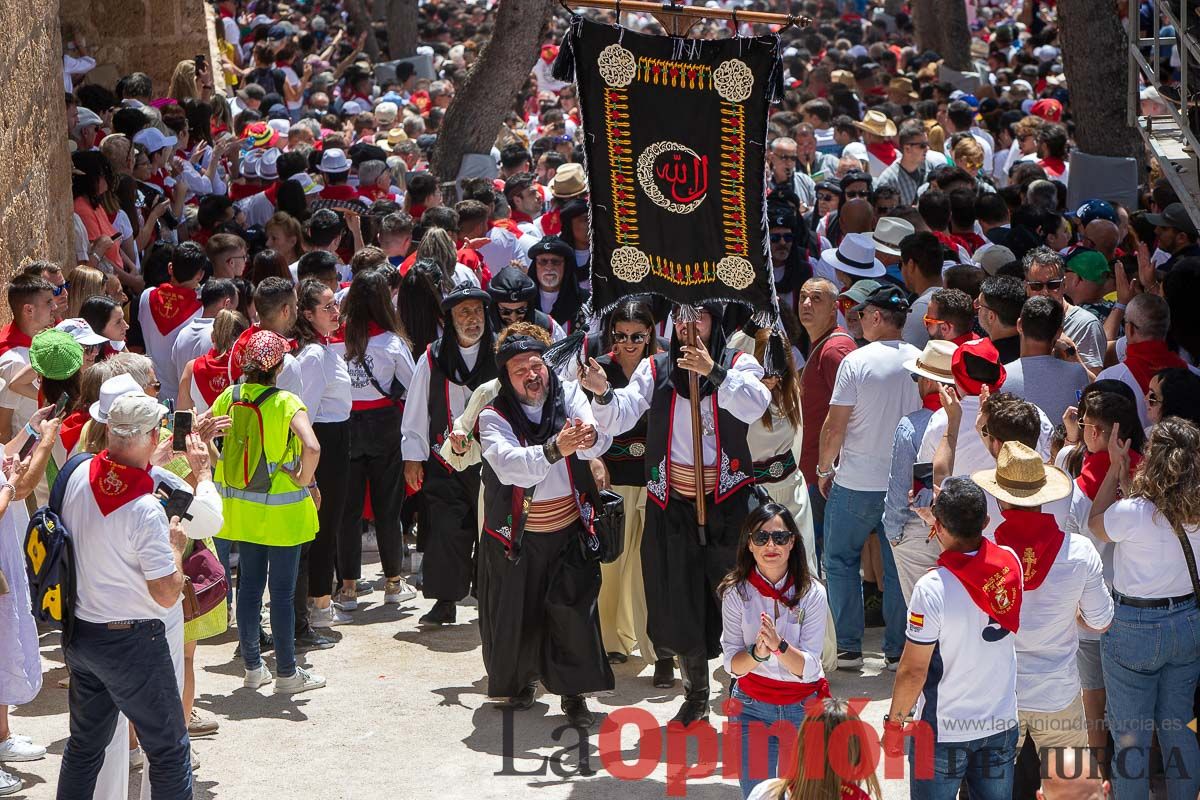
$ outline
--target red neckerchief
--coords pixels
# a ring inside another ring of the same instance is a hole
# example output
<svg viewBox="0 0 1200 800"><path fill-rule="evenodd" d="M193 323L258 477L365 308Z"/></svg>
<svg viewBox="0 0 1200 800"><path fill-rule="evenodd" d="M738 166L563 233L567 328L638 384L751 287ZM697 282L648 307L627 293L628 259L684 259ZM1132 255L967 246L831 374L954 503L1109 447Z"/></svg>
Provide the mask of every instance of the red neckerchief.
<svg viewBox="0 0 1200 800"><path fill-rule="evenodd" d="M922 397L922 404L923 408L935 412L942 409L939 392L932 392Z"/></svg>
<svg viewBox="0 0 1200 800"><path fill-rule="evenodd" d="M541 224L544 235L551 236L558 235L562 230L561 225L560 212L558 209L554 209L541 216Z"/></svg>
<svg viewBox="0 0 1200 800"><path fill-rule="evenodd" d="M934 235L938 238L940 242L955 252L960 246L965 250L968 250L967 242L959 236L945 232L933 231Z"/></svg>
<svg viewBox="0 0 1200 800"><path fill-rule="evenodd" d="M242 333L230 349L228 365L230 382L235 382L242 376L242 352L251 337L255 334L265 329L255 323ZM296 343L294 339L287 339L289 351L295 349Z"/></svg>
<svg viewBox="0 0 1200 800"><path fill-rule="evenodd" d="M510 218L497 220L493 223L493 228L507 230L515 236L519 238L524 234L518 226L517 222L510 215ZM512 212L514 215L518 212Z"/></svg>
<svg viewBox="0 0 1200 800"><path fill-rule="evenodd" d="M1128 343L1124 362L1141 388L1143 394L1148 392L1151 378L1160 370L1170 368L1186 368L1187 364L1178 354L1170 350L1165 342L1160 340L1152 340L1134 343Z"/></svg>
<svg viewBox="0 0 1200 800"><path fill-rule="evenodd" d="M985 239L972 231L955 234L965 241L967 245L968 252L972 254L980 247L984 245L986 241Z"/></svg>
<svg viewBox="0 0 1200 800"><path fill-rule="evenodd" d="M1093 453L1087 453L1084 458L1080 475L1076 479L1076 484L1089 499L1094 500L1099 488L1108 472L1111 464L1111 459L1106 449ZM1140 454L1131 450L1129 454L1129 475L1132 476L1142 459Z"/></svg>
<svg viewBox="0 0 1200 800"><path fill-rule="evenodd" d="M510 215L509 220L514 224L509 229L520 236L520 230L516 226L517 223L533 223L533 218L529 215L515 209L510 209ZM495 226L500 226L500 224L506 220L498 220Z"/></svg>
<svg viewBox="0 0 1200 800"><path fill-rule="evenodd" d="M871 800L870 795L860 787L854 784L843 782L840 791L841 800Z"/></svg>
<svg viewBox="0 0 1200 800"><path fill-rule="evenodd" d="M1040 159L1038 163L1050 176L1061 176L1066 170L1066 165L1062 159L1051 157Z"/></svg>
<svg viewBox="0 0 1200 800"><path fill-rule="evenodd" d="M870 143L866 145L867 151L877 159L889 167L898 158L898 152L895 144L889 141L882 141L884 142Z"/></svg>
<svg viewBox="0 0 1200 800"><path fill-rule="evenodd" d="M1063 543L1065 535L1052 514L1018 508L1001 510L1004 520L995 532L996 543L1010 548L1017 553L1023 568L1023 580L1024 590L1036 590L1042 583Z"/></svg>
<svg viewBox="0 0 1200 800"><path fill-rule="evenodd" d="M326 185L322 190L319 195L322 199L337 200L356 200L360 199L360 194L358 190L347 184Z"/></svg>
<svg viewBox="0 0 1200 800"><path fill-rule="evenodd" d="M12 322L0 329L0 355L7 352L12 349L20 347L27 348L31 346L32 338L24 333Z"/></svg>
<svg viewBox="0 0 1200 800"><path fill-rule="evenodd" d="M162 335L166 335L191 319L202 306L194 288L182 287L169 283L163 283L151 290L148 304L150 312L156 327Z"/></svg>
<svg viewBox="0 0 1200 800"><path fill-rule="evenodd" d="M214 347L208 353L196 358L193 364L193 383L207 403L211 406L219 395L229 384L229 369L230 353L218 354Z"/></svg>
<svg viewBox="0 0 1200 800"><path fill-rule="evenodd" d="M749 573L748 581L761 595L769 599L786 603L786 596L793 586L793 580L789 574L782 588L778 589L769 582L756 567Z"/></svg>
<svg viewBox="0 0 1200 800"><path fill-rule="evenodd" d="M372 186L365 189L360 188L358 191L360 198L373 202L381 199L390 200L392 196L388 188L376 186Z"/></svg>
<svg viewBox="0 0 1200 800"><path fill-rule="evenodd" d="M247 183L235 181L229 185L228 195L231 200L235 202L257 194L263 191L262 185L255 183Z"/></svg>
<svg viewBox="0 0 1200 800"><path fill-rule="evenodd" d="M474 248L468 246L464 246L456 251L458 262L462 264L477 273L482 262L482 258Z"/></svg>
<svg viewBox="0 0 1200 800"><path fill-rule="evenodd" d="M109 451L105 450L92 458L89 467L89 482L101 514L107 516L128 503L153 491L154 482L147 470L123 465L112 461L108 455Z"/></svg>
<svg viewBox="0 0 1200 800"><path fill-rule="evenodd" d="M91 418L87 410L80 410L72 413L63 419L59 431L60 439L66 451L70 453L78 443L84 424Z"/></svg>
<svg viewBox="0 0 1200 800"><path fill-rule="evenodd" d="M957 552L947 551L942 553L937 563L951 572L961 583L979 609L1007 630L1017 634L1019 627L1019 616L1022 599L1021 576L1023 567L1012 553L984 538L975 556Z"/></svg>
<svg viewBox="0 0 1200 800"><path fill-rule="evenodd" d="M968 332L956 337L951 340L954 344L960 346L969 342L975 341L980 338L973 332L968 331Z"/></svg>
<svg viewBox="0 0 1200 800"><path fill-rule="evenodd" d="M380 326L373 321L368 321L367 332L369 338L378 335L392 332Z"/></svg>

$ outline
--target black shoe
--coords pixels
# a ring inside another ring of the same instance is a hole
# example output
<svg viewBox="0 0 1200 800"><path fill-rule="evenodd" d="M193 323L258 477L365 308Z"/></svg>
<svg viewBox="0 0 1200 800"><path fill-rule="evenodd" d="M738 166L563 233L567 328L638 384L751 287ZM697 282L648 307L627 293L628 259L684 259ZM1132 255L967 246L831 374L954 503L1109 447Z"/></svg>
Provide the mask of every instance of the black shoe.
<svg viewBox="0 0 1200 800"><path fill-rule="evenodd" d="M297 651L304 650L323 650L332 648L336 644L335 640L324 636L311 627L307 627L303 632L297 634L295 638L295 648Z"/></svg>
<svg viewBox="0 0 1200 800"><path fill-rule="evenodd" d="M671 722L679 722L685 725L688 725L698 721L704 721L708 719L709 712L708 705L708 699L706 695L703 699L697 698L686 698L676 715L672 718Z"/></svg>
<svg viewBox="0 0 1200 800"><path fill-rule="evenodd" d="M456 620L456 605L454 601L446 600L437 600L429 612L419 618L419 624L424 625L440 625L454 623Z"/></svg>
<svg viewBox="0 0 1200 800"><path fill-rule="evenodd" d="M356 594L359 596L370 594L375 590L371 582L363 579L358 579L356 582Z"/></svg>
<svg viewBox="0 0 1200 800"><path fill-rule="evenodd" d="M264 628L260 627L259 635L260 651L273 650L274 648L274 642L273 635Z"/></svg>
<svg viewBox="0 0 1200 800"><path fill-rule="evenodd" d="M609 664L625 664L628 660L628 655L614 651L606 653Z"/></svg>
<svg viewBox="0 0 1200 800"><path fill-rule="evenodd" d="M654 667L653 680L653 686L657 688L673 688L675 684L676 680L674 673L674 658L661 658L656 660Z"/></svg>
<svg viewBox="0 0 1200 800"><path fill-rule="evenodd" d="M837 664L839 669L854 669L863 666L862 652L858 651L839 650L837 654Z"/></svg>
<svg viewBox="0 0 1200 800"><path fill-rule="evenodd" d="M562 696L561 707L570 724L575 727L588 728L594 724L594 716L587 706L585 698L581 695Z"/></svg>
<svg viewBox="0 0 1200 800"><path fill-rule="evenodd" d="M680 657L681 671L685 693L684 703L672 720L686 725L698 721L707 720L709 712L708 708L709 694L709 670L707 657L702 656Z"/></svg>
<svg viewBox="0 0 1200 800"><path fill-rule="evenodd" d="M516 710L527 710L533 706L536 689L536 683L530 683L516 695L512 696L503 706Z"/></svg>

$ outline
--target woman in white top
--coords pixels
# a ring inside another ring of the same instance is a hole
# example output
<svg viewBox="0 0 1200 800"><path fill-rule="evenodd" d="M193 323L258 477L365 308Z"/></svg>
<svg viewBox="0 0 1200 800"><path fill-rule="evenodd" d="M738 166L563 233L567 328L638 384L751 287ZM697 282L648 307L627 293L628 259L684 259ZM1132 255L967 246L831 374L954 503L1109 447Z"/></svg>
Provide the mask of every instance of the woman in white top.
<svg viewBox="0 0 1200 800"><path fill-rule="evenodd" d="M401 448L402 397L415 369L409 342L401 335L386 269L367 269L354 276L344 302L345 335L344 356L349 375L352 404L351 415L350 461L347 476L348 493L337 540L337 563L342 585L333 601L343 611L357 610L356 585L361 573L362 525L364 502L362 487L368 486L382 565L386 578L385 603L398 604L416 596L416 592L401 576L404 547L399 519L404 496L403 463Z"/></svg>
<svg viewBox="0 0 1200 800"><path fill-rule="evenodd" d="M762 730L750 737L751 726L786 722L798 727L804 718L804 704L814 698L830 696L821 661L828 609L826 590L810 573L808 555L796 524L786 506L771 501L751 512L743 524L734 567L717 588L722 604L722 636L723 666L735 680L731 693L733 704L729 717L741 727L742 768L740 782L744 797L760 782L777 776L779 741L774 735L766 738L766 771L761 773L762 755L749 751L764 738Z"/></svg>
<svg viewBox="0 0 1200 800"><path fill-rule="evenodd" d="M181 375L177 405L178 410L194 409L197 413L206 411L228 385L229 361L233 345L249 326L249 321L237 311L223 309L217 313L213 323L212 336L213 346L208 352L188 362Z"/></svg>
<svg viewBox="0 0 1200 800"><path fill-rule="evenodd" d="M1107 719L1115 745L1114 789L1122 800L1148 797L1149 756L1152 734L1157 733L1171 798L1194 797L1200 789L1200 747L1188 724L1193 718L1193 700L1200 669L1200 611L1197 607L1195 554L1200 550L1200 427L1176 417L1167 417L1151 429L1142 464L1130 481L1128 477L1129 444L1119 438L1119 426L1114 425L1109 444L1110 466L1092 504L1089 525L1099 540L1115 542L1113 589L1116 603L1114 621L1102 640L1104 682L1107 693Z"/></svg>
<svg viewBox="0 0 1200 800"><path fill-rule="evenodd" d="M299 286L296 337L299 349L295 354L303 384L301 399L308 411L322 451L315 478L321 501L318 508L319 528L314 541L303 546L298 584L305 592L297 594L297 610L301 611L306 596L313 606L307 617L314 628L349 622L351 617L331 606L331 594L334 583L337 533L344 513L350 455L351 386L342 344L331 341L340 326L340 310L332 290L319 280L307 279ZM296 628L306 634L305 626L298 624Z"/></svg>

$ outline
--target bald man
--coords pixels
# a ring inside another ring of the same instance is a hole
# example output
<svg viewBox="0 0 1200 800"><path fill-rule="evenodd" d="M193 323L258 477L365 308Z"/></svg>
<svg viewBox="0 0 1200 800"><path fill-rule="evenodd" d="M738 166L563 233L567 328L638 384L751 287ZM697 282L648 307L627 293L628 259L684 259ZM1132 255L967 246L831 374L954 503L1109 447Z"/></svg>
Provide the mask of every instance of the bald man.
<svg viewBox="0 0 1200 800"><path fill-rule="evenodd" d="M1090 247L1102 253L1110 263L1116 259L1116 250L1119 240L1119 230L1117 225L1108 220L1102 219L1095 219L1086 226L1081 244L1086 247Z"/></svg>
<svg viewBox="0 0 1200 800"><path fill-rule="evenodd" d="M853 233L872 233L875 225L874 211L867 199L853 199L843 203L840 212L840 224L842 234Z"/></svg>

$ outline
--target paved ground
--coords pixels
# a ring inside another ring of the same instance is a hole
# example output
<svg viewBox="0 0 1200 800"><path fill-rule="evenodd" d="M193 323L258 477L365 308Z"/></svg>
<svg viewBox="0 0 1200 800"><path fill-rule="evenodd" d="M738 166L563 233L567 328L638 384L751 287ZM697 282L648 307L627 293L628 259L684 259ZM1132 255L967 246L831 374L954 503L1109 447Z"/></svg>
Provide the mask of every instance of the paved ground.
<svg viewBox="0 0 1200 800"><path fill-rule="evenodd" d="M235 632L201 644L198 651L198 704L220 718L221 732L194 744L203 762L196 774L196 798L285 798L299 800L535 798L539 800L666 797L666 766L637 781L620 781L600 767L598 725L584 748L592 776L579 775L579 737L567 730L556 743L553 731L564 722L556 697L540 697L532 710L511 715L512 725L506 732L505 716L486 700L475 607L460 607L458 625L433 631L418 631L417 619L432 603L421 598L400 608L383 605L379 589L361 604L353 625L334 629L342 641L333 649L308 654L307 662L330 682L326 688L288 698L242 688L242 665L233 659ZM52 798L67 730L66 691L56 684L66 674L55 634L44 637L45 686L35 702L13 710L12 729L49 746L50 755L41 761L15 765L31 800ZM652 688L649 668L633 659L616 667L616 692L590 701L593 709L606 714L626 705L644 709L664 725L680 704L679 691ZM861 673L840 672L830 678L835 696L871 698L863 716L878 730L891 691L892 674L880 673L882 658L871 653ZM741 796L735 780L721 780L718 776L687 782L687 797L696 800L737 800ZM884 782L887 800L907 798L907 787L901 782ZM560 748L567 751L558 770L533 774ZM879 647L880 629L868 630L867 649ZM633 761L633 733L621 740L626 757ZM689 749L692 761L700 760L694 743Z"/></svg>

